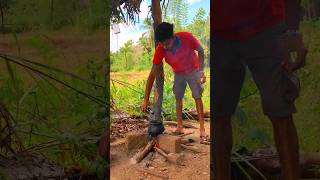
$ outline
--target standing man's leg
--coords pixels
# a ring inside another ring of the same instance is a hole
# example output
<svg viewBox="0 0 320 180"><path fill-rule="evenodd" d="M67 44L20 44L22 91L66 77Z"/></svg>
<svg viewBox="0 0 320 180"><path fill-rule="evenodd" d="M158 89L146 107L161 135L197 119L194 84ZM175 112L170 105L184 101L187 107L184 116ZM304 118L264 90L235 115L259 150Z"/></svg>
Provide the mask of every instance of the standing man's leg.
<svg viewBox="0 0 320 180"><path fill-rule="evenodd" d="M202 97L203 87L201 83L200 74L201 73L197 70L195 70L186 76L188 84L192 93L192 96L195 101L196 108L198 116L200 127L200 141L205 140L205 141L208 140L208 136L205 132L204 121L204 113Z"/></svg>
<svg viewBox="0 0 320 180"><path fill-rule="evenodd" d="M183 131L182 113L183 104L183 100L181 99L176 99L176 111L177 123L177 127L176 132L182 133Z"/></svg>
<svg viewBox="0 0 320 180"><path fill-rule="evenodd" d="M177 129L174 131L177 133L183 133L183 128L182 115L183 103L183 99L187 83L184 75L178 74L175 73L174 76L173 91L175 95L176 103L176 107L177 125Z"/></svg>
<svg viewBox="0 0 320 180"><path fill-rule="evenodd" d="M204 120L204 116L203 103L201 98L197 98L195 99L196 107L197 112L200 125L200 136L207 136L206 132L205 134Z"/></svg>
<svg viewBox="0 0 320 180"><path fill-rule="evenodd" d="M274 118L276 117L270 118L273 126L274 132L274 137L278 153L280 157L281 169L282 167L281 179L286 180L296 180L300 179L299 151L298 138L295 126L292 117L292 115L285 117Z"/></svg>
<svg viewBox="0 0 320 180"><path fill-rule="evenodd" d="M213 40L213 58L211 61L211 81L210 79L211 98L210 103L213 121L211 126L211 130L213 135L213 142L211 147L213 154L213 173L216 180L231 180L231 163L232 141L232 136L231 117L234 113L238 104L241 89L245 73L245 66L235 51L236 50L233 46L233 42L221 40Z"/></svg>
<svg viewBox="0 0 320 180"><path fill-rule="evenodd" d="M252 76L260 92L264 112L271 120L273 126L275 143L280 157L282 180L293 180L300 179L299 154L298 138L292 117L292 113L296 112L294 102L299 93L299 89L293 80L295 77L284 70L281 65L284 58L284 28L283 24L278 24L266 30L255 37L238 46L242 48L242 52L247 57L246 62L252 74Z"/></svg>

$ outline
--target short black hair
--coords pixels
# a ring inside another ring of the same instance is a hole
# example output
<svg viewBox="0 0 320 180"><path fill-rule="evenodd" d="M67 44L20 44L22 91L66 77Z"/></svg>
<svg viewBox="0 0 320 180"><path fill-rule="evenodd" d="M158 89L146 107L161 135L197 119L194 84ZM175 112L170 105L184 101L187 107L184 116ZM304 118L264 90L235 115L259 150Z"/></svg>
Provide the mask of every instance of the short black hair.
<svg viewBox="0 0 320 180"><path fill-rule="evenodd" d="M173 33L174 25L166 22L163 22L159 24L158 25L155 30L155 37L156 41L161 42L166 41L164 40L170 39L173 35Z"/></svg>

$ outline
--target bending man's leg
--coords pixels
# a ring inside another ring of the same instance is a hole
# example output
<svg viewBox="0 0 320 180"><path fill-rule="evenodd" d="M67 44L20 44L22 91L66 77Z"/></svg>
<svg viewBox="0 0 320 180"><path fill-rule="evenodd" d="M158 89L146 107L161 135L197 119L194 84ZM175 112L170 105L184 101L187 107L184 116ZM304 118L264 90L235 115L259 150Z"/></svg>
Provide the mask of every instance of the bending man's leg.
<svg viewBox="0 0 320 180"><path fill-rule="evenodd" d="M177 123L177 127L176 132L183 132L183 127L182 116L183 100L181 99L176 99L176 109Z"/></svg>

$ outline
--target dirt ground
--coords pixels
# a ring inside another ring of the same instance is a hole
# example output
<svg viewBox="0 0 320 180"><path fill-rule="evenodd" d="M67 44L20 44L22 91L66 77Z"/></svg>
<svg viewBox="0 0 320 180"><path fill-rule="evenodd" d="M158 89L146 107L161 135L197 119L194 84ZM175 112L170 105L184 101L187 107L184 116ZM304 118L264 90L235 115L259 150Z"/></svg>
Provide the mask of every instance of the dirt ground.
<svg viewBox="0 0 320 180"><path fill-rule="evenodd" d="M174 179L179 180L183 179L194 180L210 180L210 145L199 144L199 124L197 121L189 120L184 122L192 125L198 128L198 129L185 128L184 131L185 133L194 132L194 133L186 136L183 138L191 138L195 140L194 145L200 149L201 153L193 152L189 150L183 150L184 157L182 165L171 164L164 159L160 154L156 153L151 153L141 162L137 164L130 164L130 160L133 156L138 150L128 153L126 151L124 143L126 138L118 138L111 143L111 148L110 152L112 155L111 165L110 169L111 175L111 180L156 180L163 179L147 173L139 171L144 168L145 168L151 171L159 173L166 176L170 179ZM165 132L169 133L175 130L175 126L166 126L166 130ZM207 133L211 132L210 131L210 126L209 122L206 122L205 125Z"/></svg>

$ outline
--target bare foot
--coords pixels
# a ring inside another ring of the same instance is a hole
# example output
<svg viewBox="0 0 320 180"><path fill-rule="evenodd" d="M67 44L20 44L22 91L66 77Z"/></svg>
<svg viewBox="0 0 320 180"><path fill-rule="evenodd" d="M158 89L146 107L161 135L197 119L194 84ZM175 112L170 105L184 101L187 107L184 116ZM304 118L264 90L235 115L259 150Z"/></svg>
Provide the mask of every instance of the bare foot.
<svg viewBox="0 0 320 180"><path fill-rule="evenodd" d="M203 131L200 131L200 143L207 142L211 141L210 140L210 139L209 135L205 133L205 130L201 130Z"/></svg>

